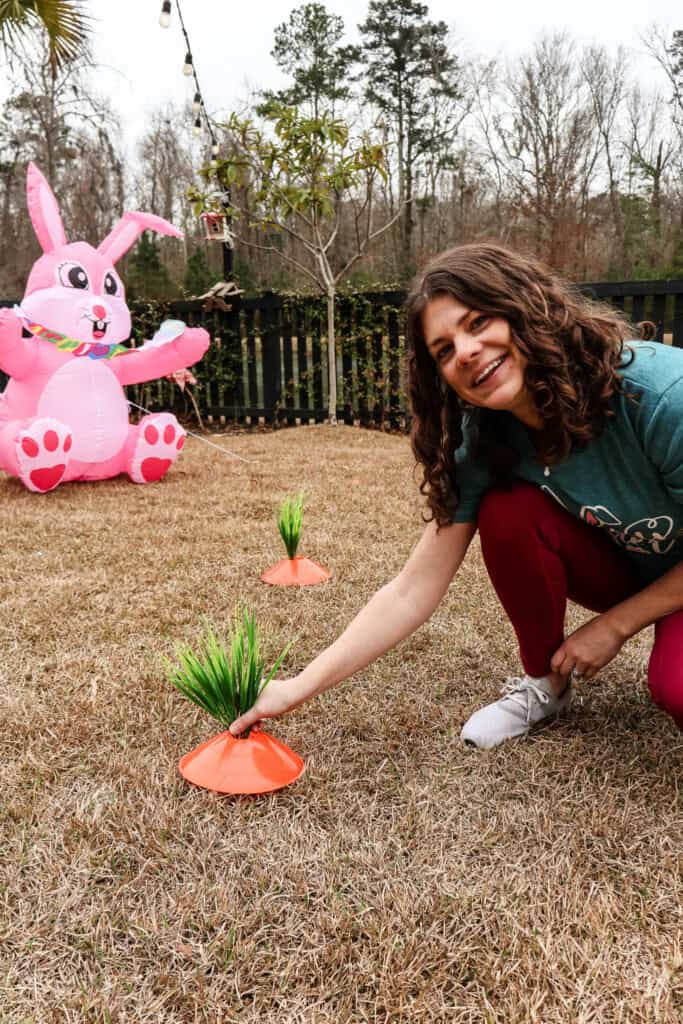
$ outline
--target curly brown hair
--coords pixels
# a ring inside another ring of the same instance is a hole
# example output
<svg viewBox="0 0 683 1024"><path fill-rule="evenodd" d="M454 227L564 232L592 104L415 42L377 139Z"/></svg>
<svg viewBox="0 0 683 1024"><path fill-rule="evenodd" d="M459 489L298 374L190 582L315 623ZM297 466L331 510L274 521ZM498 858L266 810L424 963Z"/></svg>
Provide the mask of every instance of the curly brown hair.
<svg viewBox="0 0 683 1024"><path fill-rule="evenodd" d="M419 491L426 496L429 513L426 520L436 519L439 528L449 523L457 506L458 486L455 452L462 442L463 407L456 393L446 386L426 345L422 327L422 313L435 296L449 295L470 309L505 319L510 326L512 340L527 360L524 379L544 423L535 441L537 455L545 464L555 464L600 434L613 414L609 399L624 391L619 371L630 326L613 308L586 298L539 261L497 244L477 243L456 246L435 257L418 277L407 300L407 375L412 414L411 443L416 460L424 472ZM486 461L498 479L511 473L515 457L496 433L495 418L481 414L477 455Z"/></svg>

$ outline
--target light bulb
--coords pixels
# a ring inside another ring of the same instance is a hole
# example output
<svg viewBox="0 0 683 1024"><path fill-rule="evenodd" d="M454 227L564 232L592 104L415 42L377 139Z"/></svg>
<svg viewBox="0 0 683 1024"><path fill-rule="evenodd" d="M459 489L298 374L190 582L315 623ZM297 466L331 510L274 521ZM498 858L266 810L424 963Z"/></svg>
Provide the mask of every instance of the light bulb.
<svg viewBox="0 0 683 1024"><path fill-rule="evenodd" d="M201 96L199 92L195 92L192 107L193 112L195 115L199 114L201 106Z"/></svg>
<svg viewBox="0 0 683 1024"><path fill-rule="evenodd" d="M219 154L219 144L217 143L213 143L211 151L213 157L217 157Z"/></svg>
<svg viewBox="0 0 683 1024"><path fill-rule="evenodd" d="M200 136L202 127L201 119L198 115L194 123L193 130L193 134L196 136Z"/></svg>
<svg viewBox="0 0 683 1024"><path fill-rule="evenodd" d="M186 52L185 62L183 68L183 74L187 76L191 76L193 72L193 60L190 51Z"/></svg>
<svg viewBox="0 0 683 1024"><path fill-rule="evenodd" d="M171 4L171 0L163 0L162 7L159 19L159 23L162 28L167 28L170 26Z"/></svg>

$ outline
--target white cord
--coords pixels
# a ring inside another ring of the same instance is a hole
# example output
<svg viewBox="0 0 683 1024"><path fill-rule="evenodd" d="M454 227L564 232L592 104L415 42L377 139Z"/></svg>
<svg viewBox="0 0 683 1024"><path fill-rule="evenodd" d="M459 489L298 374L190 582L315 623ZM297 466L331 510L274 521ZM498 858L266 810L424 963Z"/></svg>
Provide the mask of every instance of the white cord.
<svg viewBox="0 0 683 1024"><path fill-rule="evenodd" d="M203 443L215 448L220 451L246 463L252 464L257 460L249 460L233 452L222 446L220 446L189 430L186 430L186 433ZM149 415L156 415L149 410L127 399L129 405Z"/></svg>

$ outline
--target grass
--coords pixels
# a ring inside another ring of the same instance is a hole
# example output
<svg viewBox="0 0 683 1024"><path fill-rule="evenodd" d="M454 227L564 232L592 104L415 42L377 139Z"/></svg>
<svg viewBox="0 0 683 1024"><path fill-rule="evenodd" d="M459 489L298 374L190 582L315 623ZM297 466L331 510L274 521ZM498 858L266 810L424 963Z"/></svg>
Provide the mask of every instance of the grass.
<svg viewBox="0 0 683 1024"><path fill-rule="evenodd" d="M254 614L243 608L242 614L236 613L233 626L229 633L228 650L210 627L196 648L185 647L176 652L176 665L165 658L168 680L187 698L225 728L253 706L261 690L274 677L286 654L289 646L283 650L267 673L260 649L258 629ZM247 738L251 730L246 728L240 737Z"/></svg>
<svg viewBox="0 0 683 1024"><path fill-rule="evenodd" d="M255 461L240 464L192 439L164 482L140 488L123 480L65 486L45 498L28 493L16 481L0 478L3 532L0 706L0 1016L2 1024L359 1024L641 1024L676 1024L683 1016L681 736L652 705L638 670L649 636L638 636L582 694L572 715L528 740L482 756L459 745L460 724L517 667L513 637L487 580L476 544L437 613L411 640L356 677L266 727L306 759L307 771L296 785L270 796L234 799L194 789L177 773L177 759L216 731L204 713L188 705L165 679L159 660L200 641L204 619L227 627L237 604L250 605L276 650L292 635L301 636L279 674L296 672L338 634L373 591L397 571L422 530L408 442L400 436L325 426L211 438ZM307 550L335 571L326 587L268 588L258 576L278 555L271 511L294 478L317 513L307 526Z"/></svg>

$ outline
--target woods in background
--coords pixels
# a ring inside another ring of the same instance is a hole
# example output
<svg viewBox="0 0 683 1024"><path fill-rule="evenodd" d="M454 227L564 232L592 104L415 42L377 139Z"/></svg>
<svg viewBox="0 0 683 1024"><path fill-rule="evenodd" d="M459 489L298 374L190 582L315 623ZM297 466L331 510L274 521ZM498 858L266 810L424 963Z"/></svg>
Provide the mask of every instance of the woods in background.
<svg viewBox="0 0 683 1024"><path fill-rule="evenodd" d="M450 244L484 238L496 239L533 252L571 279L594 280L683 277L683 33L652 28L644 44L661 71L661 91L647 91L633 77L626 54L598 46L581 46L565 34L545 35L514 60L481 62L463 53L443 22L430 20L428 7L413 0L371 0L355 46L346 45L344 22L318 2L301 5L276 29L272 58L290 80L285 90L257 94L246 113L266 133L273 107L296 106L299 118L337 120L382 152L383 172L375 177L372 201L377 224L391 223L340 283L340 288L403 286L426 257ZM0 296L20 296L30 266L38 254L28 223L25 200L26 165L33 159L48 177L61 205L70 237L100 240L125 208L150 211L176 223L186 235L183 241L143 239L122 268L132 297L155 298L199 294L222 277L220 247L206 243L188 196L211 158L204 141L193 138L191 113L172 107L154 113L136 151L127 156L115 103L95 93L96 70L86 58L55 68L48 43L40 53L12 43L11 90L0 117ZM234 272L246 290L307 290L307 276L295 268L307 260L297 234L259 219L259 181L246 175L232 183L234 205L254 213L240 222ZM338 225L329 248L331 263L342 266L356 243L358 202L345 193L335 208ZM238 157L228 109L215 116L221 159Z"/></svg>

